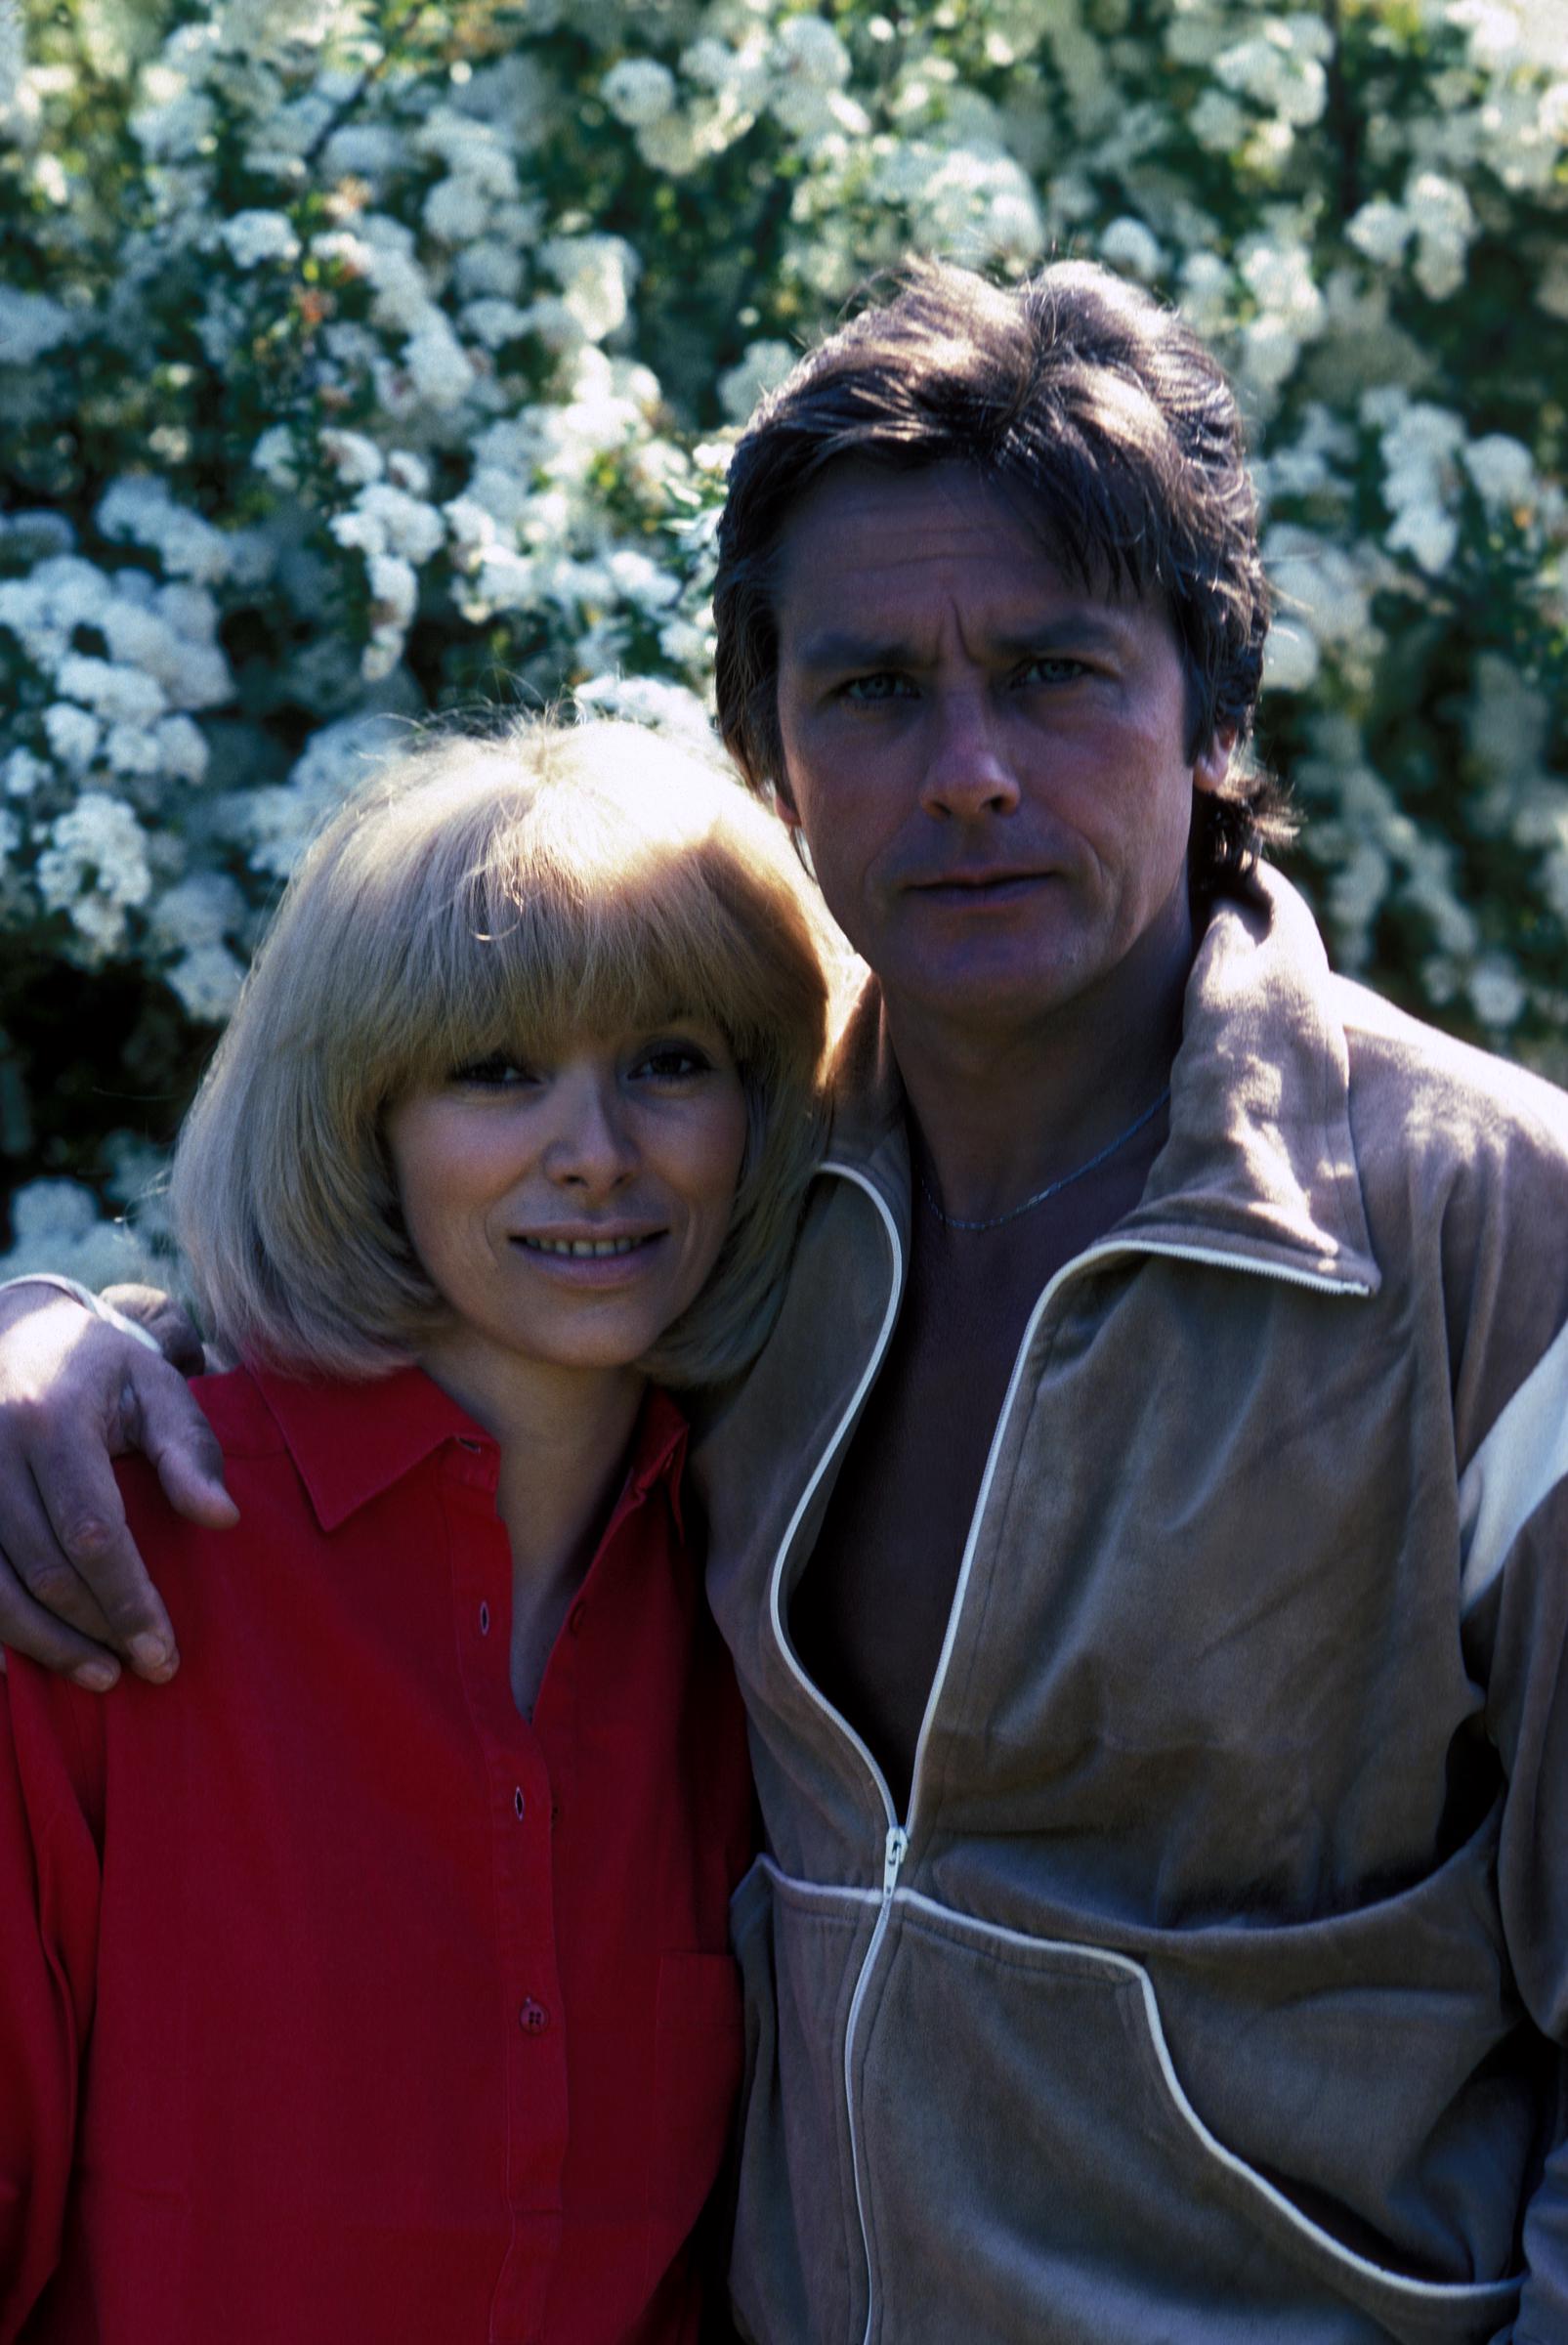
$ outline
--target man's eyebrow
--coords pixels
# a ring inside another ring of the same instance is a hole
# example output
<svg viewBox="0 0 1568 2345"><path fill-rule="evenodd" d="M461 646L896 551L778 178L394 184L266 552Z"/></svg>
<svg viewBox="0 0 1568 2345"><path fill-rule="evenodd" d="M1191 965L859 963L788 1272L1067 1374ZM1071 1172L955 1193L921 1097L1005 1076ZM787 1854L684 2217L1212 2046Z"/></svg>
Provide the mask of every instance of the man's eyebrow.
<svg viewBox="0 0 1568 2345"><path fill-rule="evenodd" d="M987 638L988 648L1006 658L1021 658L1068 648L1101 649L1120 648L1126 643L1129 620L1113 607L1093 600L1040 621L1018 620ZM874 636L852 629L827 629L804 637L794 652L795 662L810 670L868 670L908 668L922 664L921 649L907 638Z"/></svg>
<svg viewBox="0 0 1568 2345"><path fill-rule="evenodd" d="M916 663L917 654L912 644L903 639L873 637L845 630L827 630L806 637L794 655L799 664L814 669L900 667Z"/></svg>

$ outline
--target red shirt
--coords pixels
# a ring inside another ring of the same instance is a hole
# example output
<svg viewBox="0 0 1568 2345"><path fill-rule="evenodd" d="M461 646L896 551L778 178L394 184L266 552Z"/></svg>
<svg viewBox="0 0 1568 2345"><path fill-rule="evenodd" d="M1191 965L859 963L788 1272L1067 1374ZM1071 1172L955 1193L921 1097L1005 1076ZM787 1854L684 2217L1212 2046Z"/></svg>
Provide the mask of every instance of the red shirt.
<svg viewBox="0 0 1568 2345"><path fill-rule="evenodd" d="M742 1712L679 1523L684 1420L663 1395L651 1395L614 1514L551 1656L530 1727L509 1690L510 1553L494 1508L496 1446L424 1377L411 1371L374 1386L313 1387L238 1373L196 1386L227 1456L241 1526L216 1536L176 1520L139 1461L122 1470L135 1533L168 1599L184 1664L167 1689L131 1682L103 1701L14 1659L0 1730L0 2335L65 2345L690 2344L698 2328L699 2280L685 2243L718 2172L741 2064L740 1993L727 1949L727 1896L750 1855L751 1811Z"/></svg>

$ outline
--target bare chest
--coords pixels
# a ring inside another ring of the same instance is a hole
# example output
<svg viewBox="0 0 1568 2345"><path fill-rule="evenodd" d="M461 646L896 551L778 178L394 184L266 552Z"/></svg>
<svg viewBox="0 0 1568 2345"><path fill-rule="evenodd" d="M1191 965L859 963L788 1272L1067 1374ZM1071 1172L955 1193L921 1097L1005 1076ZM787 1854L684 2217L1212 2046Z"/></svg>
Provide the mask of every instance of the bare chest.
<svg viewBox="0 0 1568 2345"><path fill-rule="evenodd" d="M1141 1152L1101 1181L1067 1192L1040 1214L991 1234L947 1233L928 1218L917 1221L909 1289L893 1342L833 1490L821 1533L790 1605L790 1628L799 1657L824 1693L861 1734L883 1769L900 1814L907 1812L916 1746L947 1632L988 1457L1031 1312L1051 1276L1135 1204L1148 1169Z"/></svg>

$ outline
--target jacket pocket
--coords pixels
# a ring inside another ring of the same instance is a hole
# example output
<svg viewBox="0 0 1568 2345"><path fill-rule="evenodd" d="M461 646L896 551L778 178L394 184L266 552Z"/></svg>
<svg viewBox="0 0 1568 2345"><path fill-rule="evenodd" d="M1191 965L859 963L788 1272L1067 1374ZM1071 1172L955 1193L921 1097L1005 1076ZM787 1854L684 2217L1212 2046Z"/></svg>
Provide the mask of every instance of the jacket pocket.
<svg viewBox="0 0 1568 2345"><path fill-rule="evenodd" d="M1035 2345L1136 2345L1157 2335L1167 2345L1253 2345L1253 2339L1290 2337L1293 2345L1482 2345L1512 2318L1518 2282L1451 2283L1408 2277L1349 2243L1219 2140L1191 2103L1169 2054L1150 1975L1125 1955L989 1926L908 1893L900 1898L850 2079L858 2103L873 2337L917 2345L961 2332L969 2345L997 2345L1027 2334ZM940 2324L913 2279L933 2267L965 2275ZM932 2238L947 2209L956 2210L952 2238Z"/></svg>

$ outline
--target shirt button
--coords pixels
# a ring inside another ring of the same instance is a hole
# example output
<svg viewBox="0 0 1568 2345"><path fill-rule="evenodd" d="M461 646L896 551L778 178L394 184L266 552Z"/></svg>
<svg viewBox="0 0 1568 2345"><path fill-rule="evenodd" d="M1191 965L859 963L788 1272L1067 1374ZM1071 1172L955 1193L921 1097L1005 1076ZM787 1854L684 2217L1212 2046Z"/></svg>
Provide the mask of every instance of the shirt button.
<svg viewBox="0 0 1568 2345"><path fill-rule="evenodd" d="M522 2004L519 2016L521 2028L528 2034L541 2034L550 2026L550 2014L547 2008L530 1996Z"/></svg>
<svg viewBox="0 0 1568 2345"><path fill-rule="evenodd" d="M514 1808L517 1818L521 1821L525 1817L526 1806L525 1797L520 1787L514 1790Z"/></svg>
<svg viewBox="0 0 1568 2345"><path fill-rule="evenodd" d="M488 1604L483 1601L479 1608L479 1628L481 1636L487 1636L489 1631L490 1619Z"/></svg>

